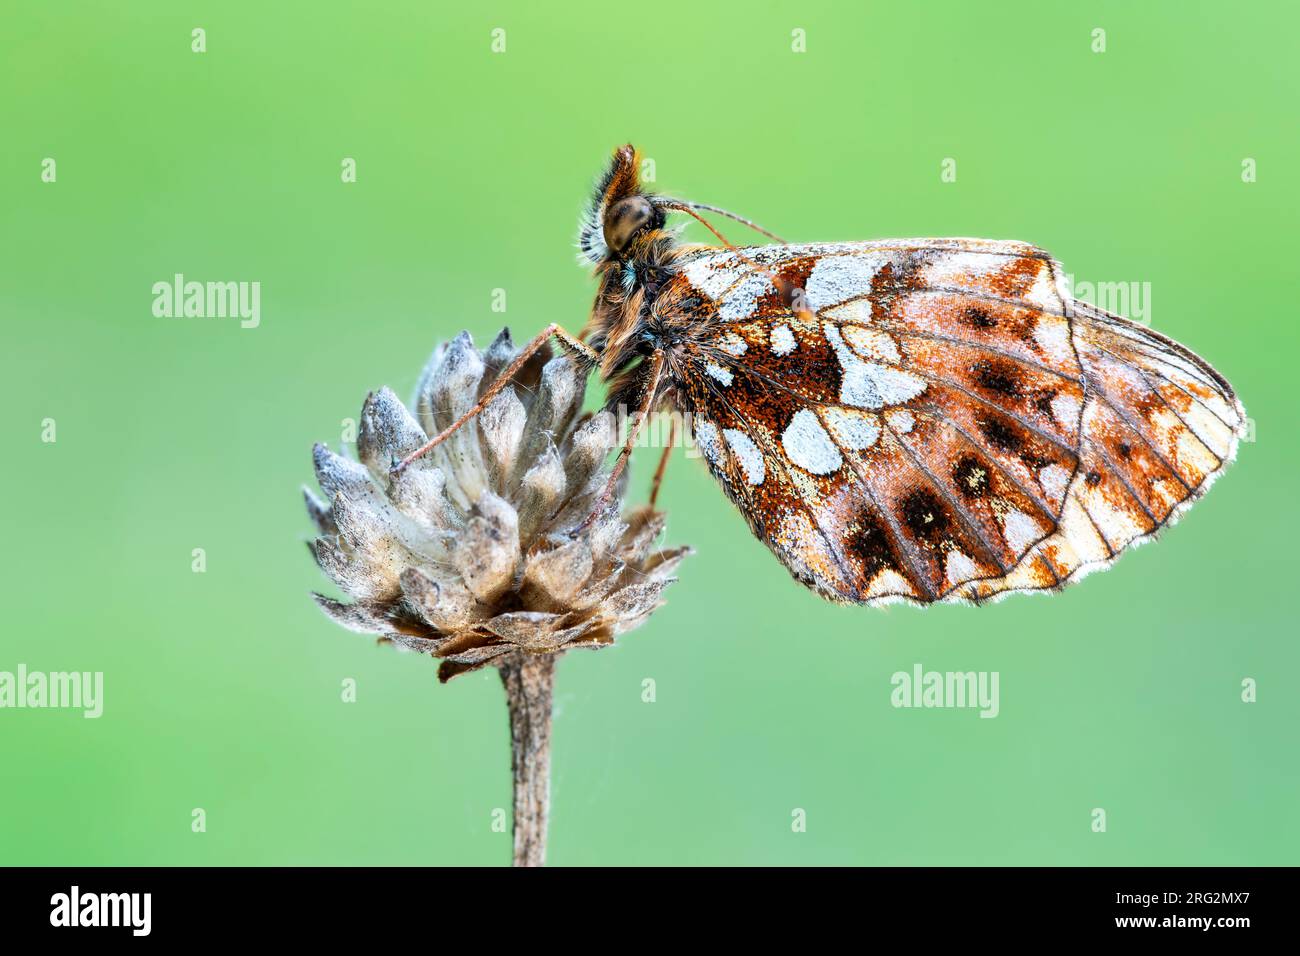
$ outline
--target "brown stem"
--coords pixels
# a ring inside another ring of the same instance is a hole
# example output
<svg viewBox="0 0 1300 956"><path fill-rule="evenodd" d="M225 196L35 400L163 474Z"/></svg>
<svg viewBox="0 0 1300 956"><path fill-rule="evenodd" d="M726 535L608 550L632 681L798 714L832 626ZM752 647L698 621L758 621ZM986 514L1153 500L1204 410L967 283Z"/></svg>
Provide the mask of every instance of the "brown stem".
<svg viewBox="0 0 1300 956"><path fill-rule="evenodd" d="M515 866L544 866L549 803L550 747L555 656L550 654L533 655L521 652L510 656L499 668L506 694L511 729L514 808L513 825L513 862Z"/></svg>

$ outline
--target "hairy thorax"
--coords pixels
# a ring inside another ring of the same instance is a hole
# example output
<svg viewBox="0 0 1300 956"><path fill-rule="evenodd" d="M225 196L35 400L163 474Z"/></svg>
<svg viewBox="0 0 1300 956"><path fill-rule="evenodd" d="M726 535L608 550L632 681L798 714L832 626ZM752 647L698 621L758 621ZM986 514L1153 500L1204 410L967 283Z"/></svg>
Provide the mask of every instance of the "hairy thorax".
<svg viewBox="0 0 1300 956"><path fill-rule="evenodd" d="M678 272L676 263L689 248L661 235L634 249L626 259L604 265L600 270L600 285L585 338L601 358L597 370L609 388L609 406L632 405L645 383L647 357L657 352L664 355L666 373L658 388L661 398L672 390L675 374L695 350L695 339L709 319L706 304Z"/></svg>

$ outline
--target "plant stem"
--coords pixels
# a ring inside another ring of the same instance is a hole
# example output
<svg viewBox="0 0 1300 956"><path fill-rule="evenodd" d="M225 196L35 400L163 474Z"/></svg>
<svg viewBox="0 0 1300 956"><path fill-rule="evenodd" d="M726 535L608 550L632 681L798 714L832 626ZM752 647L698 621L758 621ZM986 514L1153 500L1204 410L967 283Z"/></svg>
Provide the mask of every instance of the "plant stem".
<svg viewBox="0 0 1300 956"><path fill-rule="evenodd" d="M555 656L551 654L529 654L521 652L510 656L499 668L505 689L509 714L512 746L514 866L544 866L549 803L550 753Z"/></svg>

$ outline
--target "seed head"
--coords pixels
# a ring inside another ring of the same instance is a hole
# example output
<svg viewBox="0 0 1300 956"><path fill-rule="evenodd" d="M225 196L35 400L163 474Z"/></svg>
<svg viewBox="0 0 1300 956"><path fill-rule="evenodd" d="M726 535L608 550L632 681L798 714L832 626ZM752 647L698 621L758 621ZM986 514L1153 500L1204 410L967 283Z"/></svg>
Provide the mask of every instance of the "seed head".
<svg viewBox="0 0 1300 956"><path fill-rule="evenodd" d="M324 498L305 488L306 506L320 534L310 545L318 565L350 601L314 595L321 608L340 624L405 649L441 658L440 681L528 654L558 654L573 648L600 648L644 622L662 602L662 593L688 548L659 549L665 515L642 506L621 514L624 486L597 519L575 533L596 504L609 474L605 463L616 442L616 421L611 413L582 414L585 381L571 358L539 351L482 412L430 452L394 475L389 469L469 410L518 353L505 329L485 351L476 350L467 332L438 347L423 372L411 411L386 387L369 395L362 409L355 462L318 444L313 451L316 476Z"/></svg>

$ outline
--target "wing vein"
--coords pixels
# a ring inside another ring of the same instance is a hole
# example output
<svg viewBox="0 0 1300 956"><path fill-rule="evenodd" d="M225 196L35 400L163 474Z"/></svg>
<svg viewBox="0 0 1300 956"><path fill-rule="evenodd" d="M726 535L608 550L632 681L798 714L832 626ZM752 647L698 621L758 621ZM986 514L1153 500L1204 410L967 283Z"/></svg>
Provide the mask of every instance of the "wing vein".
<svg viewBox="0 0 1300 956"><path fill-rule="evenodd" d="M944 421L966 440L971 447L983 453L986 459L1004 478L1033 503L1054 528L1058 524L1059 516L1053 514L1048 504L1027 488L1010 472L1003 466L992 449L980 442L960 425L949 417L942 409L934 405L926 405L927 409L936 417ZM1078 456L1072 452L1072 457L1076 459L1075 473L1078 469Z"/></svg>
<svg viewBox="0 0 1300 956"><path fill-rule="evenodd" d="M764 456L766 462L779 467L787 482L791 487L795 487L784 464L778 456L771 454L770 440L767 435L755 429L750 421L741 414L712 383L702 378L707 389L719 403L727 408L739 423L743 423L748 433L762 443L769 453ZM806 507L813 519L812 523L818 534L827 546L828 552L833 556L845 582L852 582L854 575L853 570L847 563L841 549L828 534L817 513L817 508ZM744 486L743 480L735 483L739 488Z"/></svg>
<svg viewBox="0 0 1300 956"><path fill-rule="evenodd" d="M967 529L977 540L986 553L985 558L998 568L1001 576L1005 576L1011 569L1002 560L984 531L961 503L955 499L937 477L920 459L915 450L902 440L892 426L884 422L885 429L906 452L916 468L926 476L948 505L958 516Z"/></svg>
<svg viewBox="0 0 1300 956"><path fill-rule="evenodd" d="M1144 431L1136 425L1129 415L1112 401L1109 395L1104 389L1099 388L1091 392L1102 400L1130 430L1137 434L1139 438L1150 450L1163 467L1173 474L1188 492L1194 490ZM1215 459L1222 465L1222 461L1215 455ZM1169 403L1161 397L1167 407ZM1213 451L1207 448L1212 456ZM1178 417L1175 410L1175 417Z"/></svg>
<svg viewBox="0 0 1300 956"><path fill-rule="evenodd" d="M1113 462L1100 446L1094 445L1092 446L1107 468L1116 476L1127 492L1138 504L1154 527L1159 527L1160 523L1145 503L1132 487L1121 471Z"/></svg>
<svg viewBox="0 0 1300 956"><path fill-rule="evenodd" d="M998 411L1020 424L1036 436L1073 456L1077 455L1075 449L1014 412L965 388L957 383L944 377L920 371L907 365L906 370L931 382L948 387L983 405ZM725 360L728 364L790 395L803 404L814 408L845 407L839 403L821 402L801 395L740 359L718 350L714 357ZM906 407L906 402L899 405L881 407Z"/></svg>
<svg viewBox="0 0 1300 956"><path fill-rule="evenodd" d="M1232 432L1236 432L1236 426L1226 420L1206 403L1193 393L1167 376L1158 372L1154 369L1145 369L1141 367L1099 344L1094 343L1095 347L1127 367L1133 369L1153 392L1159 394L1159 389L1148 377L1148 371L1166 383L1176 388L1211 415ZM1184 421L1184 425L1192 431L1202 443L1209 447L1208 443L1192 428L1190 424Z"/></svg>

